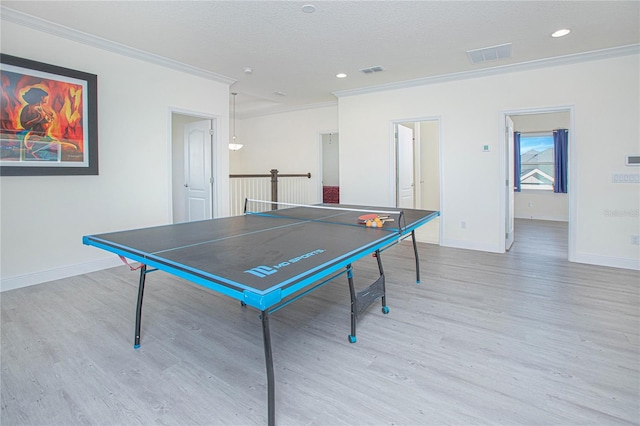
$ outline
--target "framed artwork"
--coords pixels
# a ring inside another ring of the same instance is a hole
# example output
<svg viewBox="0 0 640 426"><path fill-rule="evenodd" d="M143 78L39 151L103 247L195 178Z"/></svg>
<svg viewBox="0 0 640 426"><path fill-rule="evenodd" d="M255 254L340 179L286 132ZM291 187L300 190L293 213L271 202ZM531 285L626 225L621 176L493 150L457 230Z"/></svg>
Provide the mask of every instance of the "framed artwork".
<svg viewBox="0 0 640 426"><path fill-rule="evenodd" d="M0 109L0 176L53 175L98 175L97 86L96 75L7 55L0 53L0 79L2 87Z"/></svg>

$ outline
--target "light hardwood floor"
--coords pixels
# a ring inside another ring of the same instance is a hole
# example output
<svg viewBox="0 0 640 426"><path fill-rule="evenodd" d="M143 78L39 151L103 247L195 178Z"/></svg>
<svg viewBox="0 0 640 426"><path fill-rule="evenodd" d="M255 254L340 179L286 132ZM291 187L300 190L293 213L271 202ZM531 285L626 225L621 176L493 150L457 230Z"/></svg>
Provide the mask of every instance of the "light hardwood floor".
<svg viewBox="0 0 640 426"><path fill-rule="evenodd" d="M390 313L384 316L376 304L358 321L358 343L349 344L349 297L346 279L339 279L271 316L276 382L276 420L280 425L631 425L640 423L639 272L571 263L566 260L566 227L552 222L516 221L516 242L508 254L493 254L420 244L422 284L415 285L411 243L403 243L383 253ZM266 423L266 381L259 313L229 299L158 271L147 276L141 349L132 349L137 275L122 267L1 293L1 425L257 425ZM367 257L355 265L356 284L362 286L377 272L374 260Z"/></svg>

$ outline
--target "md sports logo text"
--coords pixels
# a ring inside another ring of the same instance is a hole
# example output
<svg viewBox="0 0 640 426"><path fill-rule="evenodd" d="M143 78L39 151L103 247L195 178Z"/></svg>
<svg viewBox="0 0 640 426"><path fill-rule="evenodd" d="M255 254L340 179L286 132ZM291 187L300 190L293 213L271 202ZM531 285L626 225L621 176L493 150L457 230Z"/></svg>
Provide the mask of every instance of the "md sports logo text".
<svg viewBox="0 0 640 426"><path fill-rule="evenodd" d="M267 276L275 273L282 268L283 268L300 261L325 252L325 249L318 249L288 260L280 263L280 264L271 266L267 266L261 265L250 269L243 272L254 275L260 278L263 278Z"/></svg>

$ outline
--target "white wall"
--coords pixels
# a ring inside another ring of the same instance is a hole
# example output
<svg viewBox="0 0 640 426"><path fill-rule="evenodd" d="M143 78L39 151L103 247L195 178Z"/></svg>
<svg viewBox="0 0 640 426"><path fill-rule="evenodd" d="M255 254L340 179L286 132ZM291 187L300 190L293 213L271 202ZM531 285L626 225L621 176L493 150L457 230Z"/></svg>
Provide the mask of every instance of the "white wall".
<svg viewBox="0 0 640 426"><path fill-rule="evenodd" d="M82 235L162 224L171 223L171 161L170 108L192 110L218 117L220 138L223 142L217 152L219 159L217 177L220 199L228 201L228 85L105 51L8 22L2 21L2 53L88 72L98 75L99 165L101 174L93 176L1 177L1 289L5 290L98 269L119 262L114 255L82 244Z"/></svg>
<svg viewBox="0 0 640 426"><path fill-rule="evenodd" d="M514 217L520 219L531 219L555 221L565 222L569 221L568 194L560 193L553 193L553 191L531 190L524 189L519 193L515 193L514 198Z"/></svg>
<svg viewBox="0 0 640 426"><path fill-rule="evenodd" d="M569 203L568 194L547 191L522 189L522 191L514 193L514 217L520 218L561 221L565 222L569 220ZM550 131L561 128L569 129L571 125L569 112L563 112L517 115L511 115L514 125L514 131L527 132ZM572 138L571 133L568 138Z"/></svg>
<svg viewBox="0 0 640 426"><path fill-rule="evenodd" d="M337 121L337 106L325 106L320 108L308 109L250 118L237 121L236 132L238 138L244 146L240 151L230 153L230 168L232 174L253 173L267 173L274 168L283 173L312 173L311 184L313 191L309 196L309 202L321 202L322 198L320 177L321 173L320 157L321 153L321 134L335 132L338 126Z"/></svg>
<svg viewBox="0 0 640 426"><path fill-rule="evenodd" d="M612 184L612 173L638 173L624 166L624 155L639 151L639 58L638 54L550 67L371 93L345 95L339 98L341 198L344 203L392 205L393 173L391 122L411 117L441 116L442 144L442 245L498 252L504 252L504 166L501 160L504 140L502 122L505 111L572 106L575 112L573 135L574 145L571 190L573 198L571 232L574 261L640 269L640 248L630 244L630 236L640 234L637 212L640 205L640 192L637 184ZM613 216L607 213L614 210L631 212L624 216ZM484 144L490 145L490 152L481 151ZM464 220L466 229L460 226Z"/></svg>
<svg viewBox="0 0 640 426"><path fill-rule="evenodd" d="M313 173L315 200L320 201L320 133L340 132L341 201L348 203L391 205L393 201L393 142L391 120L441 116L442 150L442 245L501 252L503 245L501 122L504 111L565 106L574 107L575 177L569 186L575 201L570 205L576 261L633 268L639 268L640 247L630 245L630 235L640 235L638 216L640 192L637 184L612 184L612 173L639 173L624 164L624 155L639 153L639 55L635 55L339 98L339 106L311 109L240 120L238 135L245 148L232 154L228 150L228 85L129 58L3 21L1 31L3 53L97 74L100 157L100 176L1 177L1 290L5 290L98 269L118 262L113 255L81 244L83 235L171 222L171 184L170 109L186 110L217 117L218 129L217 211L225 215L228 197L229 155L233 173L264 173L274 167L285 173ZM483 144L490 144L491 152L482 153ZM460 229L460 221L466 221L466 229Z"/></svg>

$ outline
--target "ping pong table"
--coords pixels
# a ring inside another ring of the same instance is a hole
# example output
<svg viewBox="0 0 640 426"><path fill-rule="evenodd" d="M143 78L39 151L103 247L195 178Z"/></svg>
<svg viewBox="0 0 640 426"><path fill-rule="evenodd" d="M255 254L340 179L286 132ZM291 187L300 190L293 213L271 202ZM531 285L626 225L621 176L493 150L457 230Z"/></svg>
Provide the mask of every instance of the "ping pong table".
<svg viewBox="0 0 640 426"><path fill-rule="evenodd" d="M108 233L83 237L84 244L105 250L140 263L139 285L137 302L134 347L140 347L142 307L146 275L157 270L165 271L240 301L242 306L249 306L260 311L267 376L267 417L269 426L275 425L275 382L269 325L269 315L346 273L351 301L351 332L348 336L349 342L356 343L356 321L374 301L382 299L382 313L390 312L386 304L385 276L380 253L406 238L412 238L416 269L416 282L420 282L419 260L414 230L440 215L438 211L333 204L310 206L271 204L275 210L247 211L239 216ZM353 281L352 263L370 254L375 256L380 276L362 291L357 291ZM383 214L393 221L385 222L382 227L366 227L359 219L363 212Z"/></svg>

